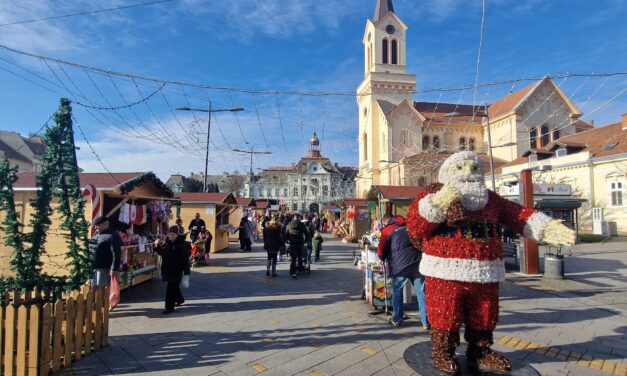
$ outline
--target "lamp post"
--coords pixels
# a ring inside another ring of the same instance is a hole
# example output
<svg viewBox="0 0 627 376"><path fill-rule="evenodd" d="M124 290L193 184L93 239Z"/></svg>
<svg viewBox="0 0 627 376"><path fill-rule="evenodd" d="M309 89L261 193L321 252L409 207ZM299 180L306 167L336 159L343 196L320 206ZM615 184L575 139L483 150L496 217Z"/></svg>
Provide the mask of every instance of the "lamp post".
<svg viewBox="0 0 627 376"><path fill-rule="evenodd" d="M489 162L491 174L492 190L496 193L496 185L493 154L493 149L499 147L513 146L517 143L512 142L501 145L496 146L492 146L491 129L487 103L484 106L484 112L476 112L471 115L454 112L443 115L446 117L453 117L470 116L484 118L486 119L486 123L488 139L488 148Z"/></svg>
<svg viewBox="0 0 627 376"><path fill-rule="evenodd" d="M208 168L209 146L210 140L211 118L211 114L215 112L237 112L245 110L242 108L216 109L212 109L212 104L209 100L207 110L201 109L195 109L187 107L177 107L176 110L182 111L186 111L207 112L208 114L207 137L206 150L205 165L205 169L203 187L203 192L207 192L207 180Z"/></svg>
<svg viewBox="0 0 627 376"><path fill-rule="evenodd" d="M237 149L232 149L233 152L239 153L250 154L250 160L249 181L251 185L253 181L253 156L256 155L269 155L273 153L269 152L255 152L254 150L254 146L251 145L251 149L252 150L248 151Z"/></svg>

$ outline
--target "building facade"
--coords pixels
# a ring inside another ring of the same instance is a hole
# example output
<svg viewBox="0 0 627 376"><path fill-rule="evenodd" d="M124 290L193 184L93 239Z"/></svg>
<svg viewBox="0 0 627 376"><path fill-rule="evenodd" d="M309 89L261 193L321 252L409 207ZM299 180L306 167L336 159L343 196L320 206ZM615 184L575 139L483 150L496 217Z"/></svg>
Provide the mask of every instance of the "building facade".
<svg viewBox="0 0 627 376"><path fill-rule="evenodd" d="M355 185L356 169L348 167L341 167L322 155L320 142L315 133L311 140L309 154L290 166L271 167L262 171L259 175L252 178L245 186L245 196L260 200L275 200L287 210L305 212L318 212L322 206L329 204L348 197L353 197L355 193Z"/></svg>
<svg viewBox="0 0 627 376"><path fill-rule="evenodd" d="M24 171L37 172L41 171L43 157L45 152L44 138L37 136L33 136L26 138L15 132L4 131L0 131L0 159L7 159L11 167L16 167L20 172Z"/></svg>
<svg viewBox="0 0 627 376"><path fill-rule="evenodd" d="M433 183L440 164L449 153L461 150L473 150L486 155L488 148L488 127L491 132L494 160L497 166L518 158L531 148L542 147L564 136L576 133L577 129L586 129L578 120L582 113L550 78L540 80L489 105L479 106L457 103L415 102L412 97L417 85L415 75L407 72L407 26L394 11L392 0L377 0L374 18L367 21L366 28L362 41L364 45L364 78L357 90L357 102L359 114L359 177L357 181L357 194L364 198L371 185L421 185Z"/></svg>

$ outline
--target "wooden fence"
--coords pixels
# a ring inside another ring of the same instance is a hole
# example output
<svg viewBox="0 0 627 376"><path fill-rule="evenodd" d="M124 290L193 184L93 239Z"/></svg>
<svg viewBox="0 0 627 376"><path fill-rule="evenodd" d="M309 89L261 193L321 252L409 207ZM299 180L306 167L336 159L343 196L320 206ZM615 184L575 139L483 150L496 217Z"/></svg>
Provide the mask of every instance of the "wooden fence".
<svg viewBox="0 0 627 376"><path fill-rule="evenodd" d="M45 302L41 293L36 291L19 296L15 294L5 307L0 308L0 374L7 376L12 375L37 375L46 376L76 361L108 344L109 298L109 287L92 288L85 286L82 291L78 291L65 295L54 303Z"/></svg>

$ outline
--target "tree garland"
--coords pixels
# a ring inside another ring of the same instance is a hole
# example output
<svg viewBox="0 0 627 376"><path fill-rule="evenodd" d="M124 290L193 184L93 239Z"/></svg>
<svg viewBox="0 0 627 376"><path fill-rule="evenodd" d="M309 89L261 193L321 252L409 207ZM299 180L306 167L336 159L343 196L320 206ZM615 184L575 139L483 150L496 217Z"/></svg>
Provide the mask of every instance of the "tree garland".
<svg viewBox="0 0 627 376"><path fill-rule="evenodd" d="M37 192L35 199L31 202L34 212L29 222L32 231L25 235L19 232L19 224L15 208L12 184L17 180L15 169L10 169L7 160L0 164L0 208L8 213L2 224L2 230L7 234L4 239L4 243L13 250L11 265L16 271L16 277L0 278L0 292L4 293L13 290L29 291L37 287L59 296L61 292L78 288L91 278L92 269L89 254L87 234L89 227L84 215L84 203L82 199L72 125L70 101L61 98L59 109L55 115L55 126L47 130L45 134L46 150L41 171L36 178ZM42 274L41 256L45 251L46 236L51 224L50 216L56 211L63 220L59 227L67 241L68 249L67 255L69 274L66 278ZM51 203L54 198L59 202L57 209L53 211Z"/></svg>

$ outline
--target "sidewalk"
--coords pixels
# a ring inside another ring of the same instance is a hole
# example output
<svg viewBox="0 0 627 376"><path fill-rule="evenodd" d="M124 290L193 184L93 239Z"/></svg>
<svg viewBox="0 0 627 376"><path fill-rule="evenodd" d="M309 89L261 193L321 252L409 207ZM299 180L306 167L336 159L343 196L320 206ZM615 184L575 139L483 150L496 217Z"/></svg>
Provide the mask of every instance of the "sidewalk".
<svg viewBox="0 0 627 376"><path fill-rule="evenodd" d="M232 252L214 255L210 267L193 269L191 289L185 291L187 302L174 315L162 316L164 287L158 280L122 294L123 302L111 315L109 347L76 363L72 369L76 375L134 374L139 375L330 375L413 375L403 359L403 351L416 342L429 340L428 333L419 328L418 320L413 319L399 329L389 326L381 315L372 316L370 307L360 299L360 273L351 264L353 246L326 239L322 262L313 266L312 274L294 281L288 278L286 262L280 265L278 279L265 278L265 254L257 243L253 253ZM621 303L616 307L596 299L597 292L586 295L575 295L569 292L539 290L516 284L526 282L515 279L502 284L501 322L495 335L500 340L497 348L529 363L544 375L590 375L627 374L625 370L627 352L625 306Z"/></svg>

